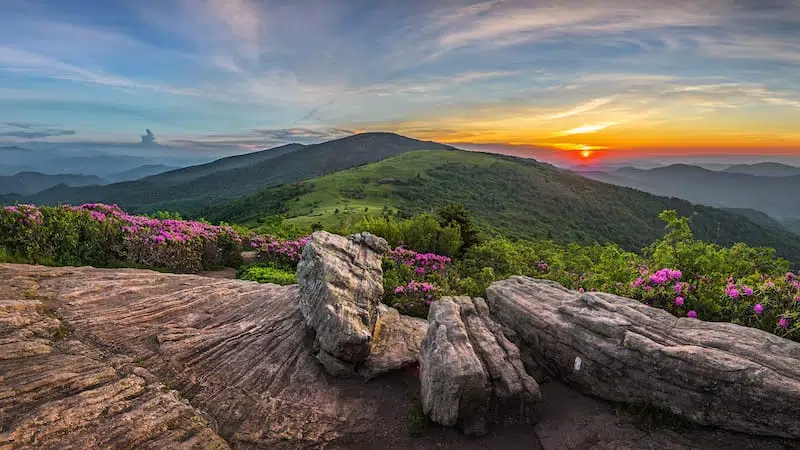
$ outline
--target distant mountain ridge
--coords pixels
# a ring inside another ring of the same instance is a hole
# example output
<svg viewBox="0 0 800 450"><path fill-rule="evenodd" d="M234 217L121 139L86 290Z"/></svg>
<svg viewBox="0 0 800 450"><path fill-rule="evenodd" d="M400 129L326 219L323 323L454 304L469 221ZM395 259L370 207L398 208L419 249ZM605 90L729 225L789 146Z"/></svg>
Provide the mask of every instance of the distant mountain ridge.
<svg viewBox="0 0 800 450"><path fill-rule="evenodd" d="M785 164L773 162L761 162L763 163L747 164L743 164L731 166L723 170L723 172L747 174L761 176L780 177L795 176L800 175L800 167L793 166Z"/></svg>
<svg viewBox="0 0 800 450"><path fill-rule="evenodd" d="M146 164L134 168L114 173L104 178L108 179L111 182L119 182L136 180L166 172L181 169L179 167L161 164Z"/></svg>
<svg viewBox="0 0 800 450"><path fill-rule="evenodd" d="M63 174L50 175L37 172L20 172L10 176L0 176L0 194L11 194L32 195L59 185L63 186L72 187L107 184L109 181L93 175L85 175Z"/></svg>
<svg viewBox="0 0 800 450"><path fill-rule="evenodd" d="M418 150L454 149L450 146L428 141L422 141L391 133L364 133L313 145L290 144L263 151L223 158L207 164L187 167L137 180L101 186L70 188L52 188L32 196L21 197L17 200L40 204L99 202L115 203L133 212L152 212L158 210L178 211L186 215L195 215L211 204L219 204L270 186L294 182L376 161L403 153Z"/></svg>
<svg viewBox="0 0 800 450"><path fill-rule="evenodd" d="M792 194L800 191L800 175L784 176L767 176L735 172L743 169L741 165L732 171L716 171L686 164L677 164L651 169L622 168L616 171L583 173L588 178L642 190L654 194L680 198L696 203L725 208L758 210L769 215L782 223L800 217L800 197ZM765 168L770 169L777 167L771 164ZM781 165L780 170L787 170L787 166Z"/></svg>

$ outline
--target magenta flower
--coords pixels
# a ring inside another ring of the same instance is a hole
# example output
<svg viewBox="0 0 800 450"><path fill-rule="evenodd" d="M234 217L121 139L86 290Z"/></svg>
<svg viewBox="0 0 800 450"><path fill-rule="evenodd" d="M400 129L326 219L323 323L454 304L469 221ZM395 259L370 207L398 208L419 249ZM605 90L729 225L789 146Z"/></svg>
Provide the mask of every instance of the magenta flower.
<svg viewBox="0 0 800 450"><path fill-rule="evenodd" d="M787 329L788 327L788 319L784 318L786 317L781 317L778 322L778 326L783 329Z"/></svg>
<svg viewBox="0 0 800 450"><path fill-rule="evenodd" d="M677 296L674 301L675 305L679 307L683 306L685 301L683 297L681 296Z"/></svg>
<svg viewBox="0 0 800 450"><path fill-rule="evenodd" d="M580 293L584 293L585 292L584 287L583 289L582 287L578 289L579 294Z"/></svg>
<svg viewBox="0 0 800 450"><path fill-rule="evenodd" d="M680 283L676 283L673 288L673 289L676 294L680 294L682 292L683 288L682 284Z"/></svg>
<svg viewBox="0 0 800 450"><path fill-rule="evenodd" d="M752 296L753 294L753 289L747 286L745 286L742 288L745 296Z"/></svg>
<svg viewBox="0 0 800 450"><path fill-rule="evenodd" d="M756 315L761 315L763 312L763 305L759 303L760 304L756 304L753 309Z"/></svg>
<svg viewBox="0 0 800 450"><path fill-rule="evenodd" d="M697 318L697 313L695 310L691 310L687 312L687 317L690 318Z"/></svg>
<svg viewBox="0 0 800 450"><path fill-rule="evenodd" d="M737 289L735 285L728 285L725 291L725 294L732 299L736 299L739 298L740 294L739 290Z"/></svg>

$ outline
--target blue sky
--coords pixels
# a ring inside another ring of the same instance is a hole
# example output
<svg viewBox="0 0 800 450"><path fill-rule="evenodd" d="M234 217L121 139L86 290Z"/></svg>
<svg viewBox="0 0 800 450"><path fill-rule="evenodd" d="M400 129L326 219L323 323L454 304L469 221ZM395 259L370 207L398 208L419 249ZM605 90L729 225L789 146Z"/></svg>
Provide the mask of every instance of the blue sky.
<svg viewBox="0 0 800 450"><path fill-rule="evenodd" d="M694 151L698 149L800 152L800 2L789 0L609 1L412 1L90 0L0 0L0 142L79 141L134 142L149 127L162 144L243 149L263 148L289 141L314 142L356 131L383 130L447 142L527 146L568 151Z"/></svg>

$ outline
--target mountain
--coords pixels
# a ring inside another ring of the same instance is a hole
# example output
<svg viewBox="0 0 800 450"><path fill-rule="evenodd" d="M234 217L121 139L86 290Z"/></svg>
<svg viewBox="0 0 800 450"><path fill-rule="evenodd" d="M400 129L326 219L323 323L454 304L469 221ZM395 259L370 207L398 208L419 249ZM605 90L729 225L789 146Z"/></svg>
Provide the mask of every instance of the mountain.
<svg viewBox="0 0 800 450"><path fill-rule="evenodd" d="M135 180L179 169L179 167L171 166L160 164L146 164L119 172L117 172L109 175L105 178L113 182L119 182Z"/></svg>
<svg viewBox="0 0 800 450"><path fill-rule="evenodd" d="M35 172L20 172L11 176L0 176L0 194L15 194L30 195L53 187L58 185L71 186L78 186L99 185L108 183L108 181L93 175L83 175L63 174L51 175Z"/></svg>
<svg viewBox="0 0 800 450"><path fill-rule="evenodd" d="M634 188L655 194L680 198L696 203L725 208L754 209L765 213L782 222L789 219L800 217L800 198L790 194L800 191L800 175L784 177L758 176L749 174L715 171L689 165L678 164L652 169L623 168L612 172L595 172L581 174L589 178L610 183Z"/></svg>
<svg viewBox="0 0 800 450"><path fill-rule="evenodd" d="M763 163L734 165L724 169L723 172L747 174L760 176L779 177L795 176L800 175L800 168L793 166L780 163L770 162L761 162Z"/></svg>
<svg viewBox="0 0 800 450"><path fill-rule="evenodd" d="M628 250L638 250L663 235L664 225L657 216L664 209L676 209L681 215L690 217L692 227L698 238L724 244L739 242L776 248L779 254L793 261L800 261L800 240L784 229L762 226L742 215L673 198L659 197L636 190L598 182L550 165L515 157L453 150L449 151L418 151L301 182L269 188L221 207L207 208L203 213L209 219L252 224L281 214L291 223L306 226L318 222L347 231L348 226L370 212L399 211L404 214L420 213L453 201L460 203L472 212L479 226L485 231L517 238L550 238L562 242L615 242Z"/></svg>
<svg viewBox="0 0 800 450"><path fill-rule="evenodd" d="M431 142L421 141L390 133L365 133L314 145L292 144L274 149L220 159L211 163L183 168L138 180L112 184L100 187L68 188L51 189L30 197L22 197L21 201L42 204L97 202L115 203L132 212L152 212L158 210L176 211L188 216L196 215L205 207L212 204L220 204L267 187L299 181L416 150L449 149L453 147Z"/></svg>

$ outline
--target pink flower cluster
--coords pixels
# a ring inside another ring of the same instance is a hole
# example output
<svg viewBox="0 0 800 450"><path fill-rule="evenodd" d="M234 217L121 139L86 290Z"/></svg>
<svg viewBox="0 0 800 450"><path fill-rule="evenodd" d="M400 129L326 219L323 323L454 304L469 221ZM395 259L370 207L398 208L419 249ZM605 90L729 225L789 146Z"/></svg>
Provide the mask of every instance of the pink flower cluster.
<svg viewBox="0 0 800 450"><path fill-rule="evenodd" d="M6 212L14 214L23 225L38 224L42 223L42 214L36 206L28 204L21 204L14 206L7 206L2 209Z"/></svg>
<svg viewBox="0 0 800 450"><path fill-rule="evenodd" d="M131 215L123 211L116 205L107 205L100 203L90 203L68 208L74 211L87 211L93 219L101 222L108 221L117 221L123 223L122 230L128 240L148 240L158 244L165 244L171 242L181 243L190 241L194 239L213 240L224 234L240 242L241 238L231 227L211 225L203 222L186 220L164 219L157 219L144 216Z"/></svg>
<svg viewBox="0 0 800 450"><path fill-rule="evenodd" d="M429 253L418 253L412 250L398 247L390 250L387 256L398 265L406 265L414 269L415 273L419 275L436 272L443 273L448 265L451 261L450 257Z"/></svg>
<svg viewBox="0 0 800 450"><path fill-rule="evenodd" d="M284 241L274 240L269 240L263 237L255 237L251 239L250 244L251 248L257 249L259 254L259 258L269 260L275 260L292 264L295 264L299 262L302 254L302 250L310 239L310 235L299 239Z"/></svg>
<svg viewBox="0 0 800 450"><path fill-rule="evenodd" d="M737 299L743 296L748 297L752 296L754 294L754 290L750 287L746 285L737 285L732 277L729 277L727 287L726 285L724 292L726 296L732 299Z"/></svg>

